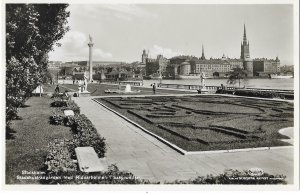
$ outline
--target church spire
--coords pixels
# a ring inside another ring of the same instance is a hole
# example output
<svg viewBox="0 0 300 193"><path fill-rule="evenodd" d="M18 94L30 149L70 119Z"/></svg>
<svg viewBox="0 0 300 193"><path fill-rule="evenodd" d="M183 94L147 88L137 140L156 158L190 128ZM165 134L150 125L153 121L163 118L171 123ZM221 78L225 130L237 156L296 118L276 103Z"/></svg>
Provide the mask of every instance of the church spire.
<svg viewBox="0 0 300 193"><path fill-rule="evenodd" d="M204 60L205 60L204 50L203 43L202 46L202 54L201 59Z"/></svg>
<svg viewBox="0 0 300 193"><path fill-rule="evenodd" d="M246 32L246 28L244 23L244 29L243 40L241 46L241 56L240 58L244 60L247 58L250 58L249 42L247 39Z"/></svg>
<svg viewBox="0 0 300 193"><path fill-rule="evenodd" d="M244 30L243 41L247 43L246 29L245 24L244 25Z"/></svg>

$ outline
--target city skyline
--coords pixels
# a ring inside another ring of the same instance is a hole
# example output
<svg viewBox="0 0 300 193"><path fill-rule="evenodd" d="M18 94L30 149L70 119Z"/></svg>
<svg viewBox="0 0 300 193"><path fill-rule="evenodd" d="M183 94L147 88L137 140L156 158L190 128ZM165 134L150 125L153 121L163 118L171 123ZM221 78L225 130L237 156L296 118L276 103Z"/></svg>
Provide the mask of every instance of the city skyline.
<svg viewBox="0 0 300 193"><path fill-rule="evenodd" d="M56 48L50 54L50 60L70 61L83 60L88 60L88 36L90 33L95 43L93 56L94 60L121 61L127 62L140 61L143 48L150 51L150 57L156 58L156 55L161 54L168 58L178 55L193 55L197 57L201 57L203 43L206 58L221 58L223 54L231 58L240 58L240 45L243 39L244 24L246 25L247 33L247 37L250 44L250 54L251 58L264 58L275 59L278 55L282 65L293 65L293 9L292 5L184 5L157 5L153 4L143 5L123 4L111 5L107 4L89 5L72 5L68 8L70 12L69 25L71 29L61 41L62 45L60 48Z"/></svg>

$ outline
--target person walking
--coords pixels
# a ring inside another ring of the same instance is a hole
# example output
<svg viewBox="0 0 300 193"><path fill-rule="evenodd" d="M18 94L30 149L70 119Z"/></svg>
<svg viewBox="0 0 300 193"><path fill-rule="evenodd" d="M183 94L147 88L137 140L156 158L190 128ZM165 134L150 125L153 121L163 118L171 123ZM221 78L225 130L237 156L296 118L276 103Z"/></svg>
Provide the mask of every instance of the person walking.
<svg viewBox="0 0 300 193"><path fill-rule="evenodd" d="M57 93L58 95L59 91L59 86L57 85L55 89L55 93Z"/></svg>
<svg viewBox="0 0 300 193"><path fill-rule="evenodd" d="M153 94L157 93L156 92L156 83L153 83L152 87L153 89Z"/></svg>

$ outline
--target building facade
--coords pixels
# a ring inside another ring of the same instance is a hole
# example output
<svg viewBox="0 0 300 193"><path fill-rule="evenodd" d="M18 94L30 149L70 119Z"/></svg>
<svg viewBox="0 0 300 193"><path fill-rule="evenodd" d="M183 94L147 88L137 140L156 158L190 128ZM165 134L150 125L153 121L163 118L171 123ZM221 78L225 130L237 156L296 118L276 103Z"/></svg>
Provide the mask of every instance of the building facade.
<svg viewBox="0 0 300 193"><path fill-rule="evenodd" d="M167 71L167 67L170 63L170 60L169 60L161 55L157 55L157 58L155 59L150 58L146 58L146 75L149 76L153 74L161 74L162 76L166 75Z"/></svg>
<svg viewBox="0 0 300 193"><path fill-rule="evenodd" d="M253 62L253 70L254 76L265 77L270 77L271 74L275 74L280 73L280 61L278 57L277 56L275 60L262 58L260 59L254 59Z"/></svg>

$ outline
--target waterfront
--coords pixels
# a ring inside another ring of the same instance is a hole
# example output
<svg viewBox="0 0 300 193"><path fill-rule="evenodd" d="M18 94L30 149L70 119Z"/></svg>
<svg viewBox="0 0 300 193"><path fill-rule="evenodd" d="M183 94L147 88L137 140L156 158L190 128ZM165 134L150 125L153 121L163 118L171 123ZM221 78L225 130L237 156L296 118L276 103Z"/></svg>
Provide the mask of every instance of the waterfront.
<svg viewBox="0 0 300 193"><path fill-rule="evenodd" d="M289 78L291 79L251 79L241 80L241 87L261 88L270 89L277 89L294 90L294 78ZM180 80L144 80L143 82L145 87L146 86L147 87L154 83L159 83L172 84L193 85L200 85L200 79L197 80L193 79L184 79ZM227 79L206 79L205 82L206 86L218 86L222 84L229 86L237 86L238 88L238 82L234 85L227 84Z"/></svg>

